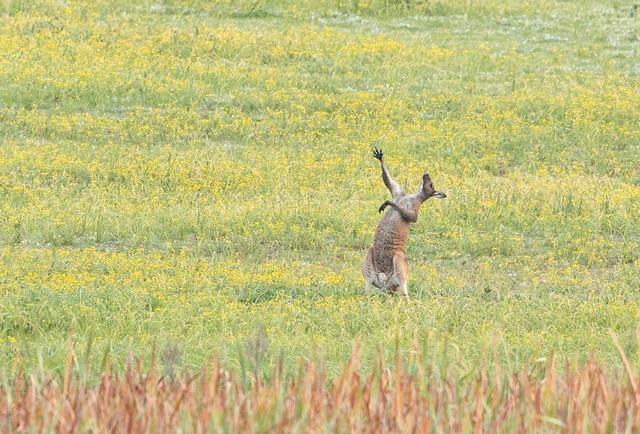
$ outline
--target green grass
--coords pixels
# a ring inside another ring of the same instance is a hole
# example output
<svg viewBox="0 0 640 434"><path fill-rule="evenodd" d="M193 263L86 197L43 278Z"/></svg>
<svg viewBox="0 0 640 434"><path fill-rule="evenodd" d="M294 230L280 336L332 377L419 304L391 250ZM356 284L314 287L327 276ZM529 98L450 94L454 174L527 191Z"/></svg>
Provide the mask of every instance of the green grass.
<svg viewBox="0 0 640 434"><path fill-rule="evenodd" d="M416 339L428 355L468 375L497 346L504 367L514 368L554 352L562 358L585 360L590 352L614 366L621 364L608 332L613 329L634 362L640 281L640 45L640 22L627 2L381 2L240 2L233 5L208 2L11 2L0 4L0 294L0 366L7 370L18 360L30 370L40 364L55 370L63 366L69 339L89 357L98 370L106 353L121 367L130 352L145 356L178 346L171 363L194 370L215 352L233 369L260 329L266 334L265 370L281 355L294 367L301 356L324 358L331 373L349 357L355 341L363 344L363 361L369 364L379 348L391 358L397 346L407 353ZM369 148L383 147L392 176L412 190L426 170L448 199L427 202L409 238L410 299L364 295L359 269L379 218L376 209L388 196Z"/></svg>

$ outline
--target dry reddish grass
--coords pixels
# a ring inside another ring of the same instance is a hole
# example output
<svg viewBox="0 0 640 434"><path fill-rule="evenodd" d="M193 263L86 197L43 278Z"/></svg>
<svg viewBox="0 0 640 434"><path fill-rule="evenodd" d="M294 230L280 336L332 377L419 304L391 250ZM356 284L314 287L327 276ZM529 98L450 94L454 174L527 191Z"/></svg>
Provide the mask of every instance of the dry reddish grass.
<svg viewBox="0 0 640 434"><path fill-rule="evenodd" d="M356 351L337 378L329 381L326 371L314 363L306 363L295 378L286 378L278 367L268 383L255 376L244 380L226 370L215 360L198 375L183 375L173 378L161 376L155 366L145 371L139 362L130 365L123 375L117 375L108 368L96 384L86 385L73 374L73 354L69 356L66 372L61 381L39 379L37 375L16 375L11 384L0 388L0 416L2 432L48 432L65 433L76 432L143 433L176 432L413 432L592 432L638 432L639 384L630 368L622 378L609 374L593 359L581 367L559 369L552 356L535 376L526 366L521 372L503 376L497 368L490 375L486 369L479 369L477 377L464 383L442 377L415 356L410 362L397 357L395 366L385 366L380 361L367 373L358 369L358 355Z"/></svg>

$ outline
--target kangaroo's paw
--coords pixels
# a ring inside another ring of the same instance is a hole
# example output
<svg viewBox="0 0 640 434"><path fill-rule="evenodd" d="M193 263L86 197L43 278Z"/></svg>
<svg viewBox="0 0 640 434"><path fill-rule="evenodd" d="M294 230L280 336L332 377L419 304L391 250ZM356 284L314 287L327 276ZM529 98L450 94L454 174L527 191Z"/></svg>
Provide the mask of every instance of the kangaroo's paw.
<svg viewBox="0 0 640 434"><path fill-rule="evenodd" d="M373 148L373 156L377 159L381 161L383 157L383 153L381 149Z"/></svg>
<svg viewBox="0 0 640 434"><path fill-rule="evenodd" d="M378 208L379 213L383 212L388 205L389 205L388 201L385 201L379 208L379 210Z"/></svg>

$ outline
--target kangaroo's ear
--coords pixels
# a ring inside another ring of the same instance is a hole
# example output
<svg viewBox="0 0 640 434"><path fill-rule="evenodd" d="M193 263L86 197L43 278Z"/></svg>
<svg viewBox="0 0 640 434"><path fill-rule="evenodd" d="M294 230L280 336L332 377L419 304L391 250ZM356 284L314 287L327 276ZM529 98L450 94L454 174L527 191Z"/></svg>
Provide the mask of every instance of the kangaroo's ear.
<svg viewBox="0 0 640 434"><path fill-rule="evenodd" d="M423 176L423 180L428 181L426 180L431 180L431 179L428 173L425 173Z"/></svg>

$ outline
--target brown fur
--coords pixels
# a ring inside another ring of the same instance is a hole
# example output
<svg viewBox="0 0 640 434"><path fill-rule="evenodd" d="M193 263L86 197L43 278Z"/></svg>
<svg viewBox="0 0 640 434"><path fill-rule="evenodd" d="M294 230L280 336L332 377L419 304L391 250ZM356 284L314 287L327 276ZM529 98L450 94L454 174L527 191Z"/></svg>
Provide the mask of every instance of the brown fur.
<svg viewBox="0 0 640 434"><path fill-rule="evenodd" d="M418 193L409 195L391 178L384 163L381 151L374 150L374 156L380 160L383 180L393 197L393 201L385 201L378 211L382 212L388 205L391 209L384 214L378 225L374 238L373 246L367 250L362 267L362 271L365 281L365 290L369 291L371 285L389 292L399 292L403 295L408 295L408 266L406 256L406 243L409 233L410 224L417 221L419 209L424 201L431 197L445 198L444 194L436 191L428 174L423 175L422 184Z"/></svg>

